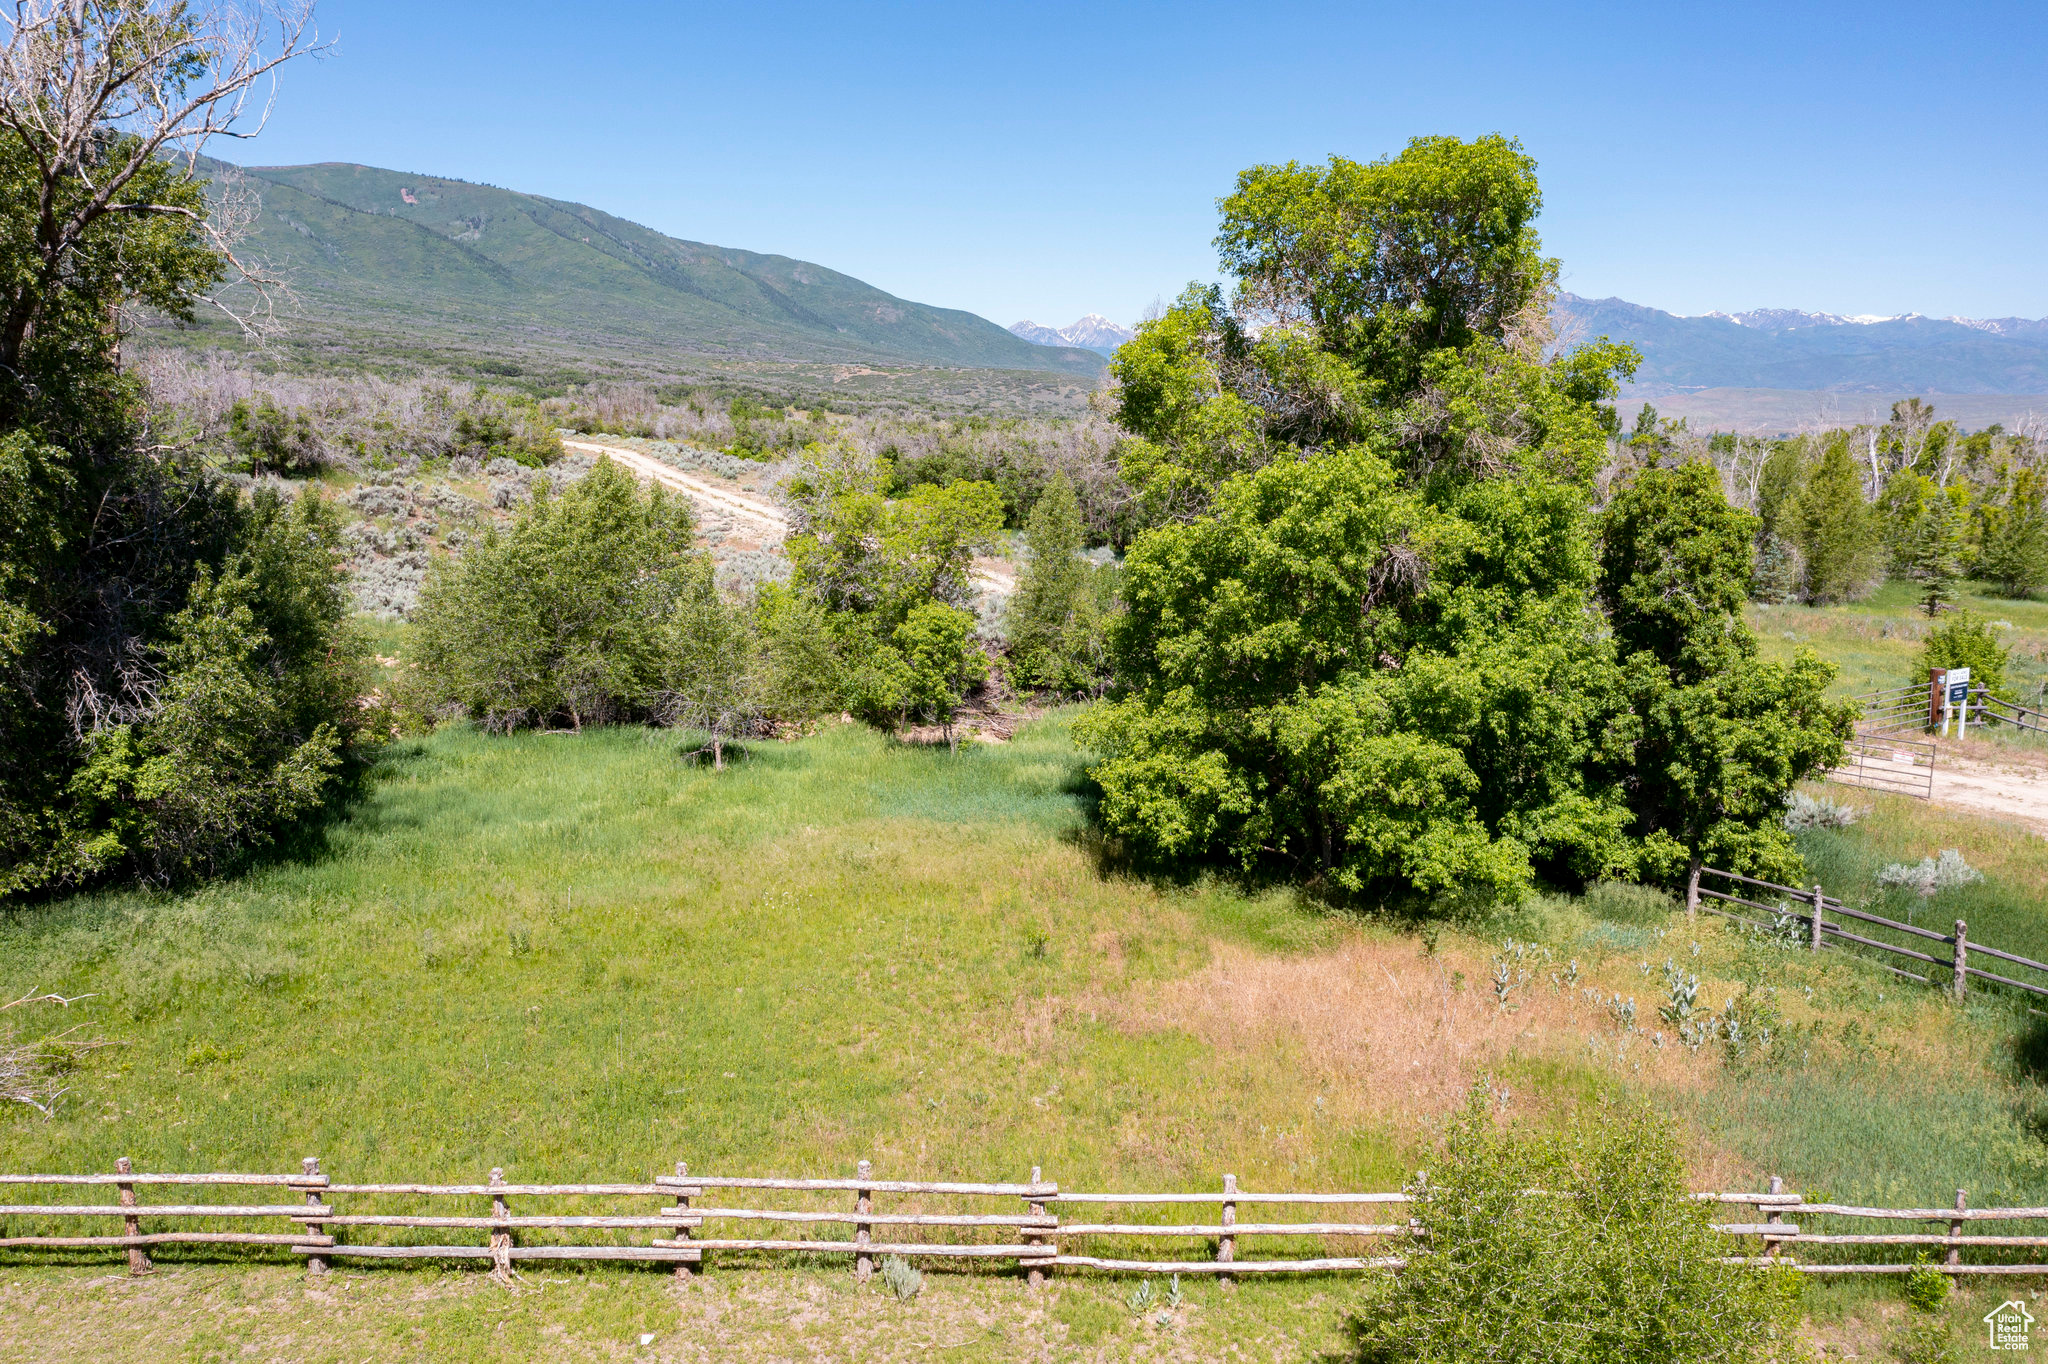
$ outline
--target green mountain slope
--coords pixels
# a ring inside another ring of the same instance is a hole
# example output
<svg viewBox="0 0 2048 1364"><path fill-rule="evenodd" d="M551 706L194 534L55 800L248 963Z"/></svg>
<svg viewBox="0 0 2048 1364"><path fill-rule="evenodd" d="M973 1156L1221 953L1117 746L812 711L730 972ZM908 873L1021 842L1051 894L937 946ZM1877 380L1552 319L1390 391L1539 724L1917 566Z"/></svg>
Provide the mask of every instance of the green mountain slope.
<svg viewBox="0 0 2048 1364"><path fill-rule="evenodd" d="M1102 369L1102 358L1088 350L1035 346L976 314L907 302L833 270L803 261L679 240L589 207L487 186L347 164L246 168L241 175L262 203L247 249L288 278L305 321L355 336L367 331L431 349L438 335L493 336L553 348L585 346L655 357L673 355L783 362L908 365L1031 370L1090 377Z"/></svg>

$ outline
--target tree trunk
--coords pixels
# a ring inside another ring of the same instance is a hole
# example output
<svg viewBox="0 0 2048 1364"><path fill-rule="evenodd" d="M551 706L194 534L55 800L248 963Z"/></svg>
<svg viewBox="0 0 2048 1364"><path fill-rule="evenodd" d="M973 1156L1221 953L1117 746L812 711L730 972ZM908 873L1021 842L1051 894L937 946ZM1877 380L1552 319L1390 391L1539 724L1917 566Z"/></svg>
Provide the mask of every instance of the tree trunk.
<svg viewBox="0 0 2048 1364"><path fill-rule="evenodd" d="M949 753L957 757L957 742L953 725L949 722L943 728L949 747Z"/></svg>
<svg viewBox="0 0 2048 1364"><path fill-rule="evenodd" d="M714 753L714 771L723 772L722 738L714 733L712 737L712 745Z"/></svg>

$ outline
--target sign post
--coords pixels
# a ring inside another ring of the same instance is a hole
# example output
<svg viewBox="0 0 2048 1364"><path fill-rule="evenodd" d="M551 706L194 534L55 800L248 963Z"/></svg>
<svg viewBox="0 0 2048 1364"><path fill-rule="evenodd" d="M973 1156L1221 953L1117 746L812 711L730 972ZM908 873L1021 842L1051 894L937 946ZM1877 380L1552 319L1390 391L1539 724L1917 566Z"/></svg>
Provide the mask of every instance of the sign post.
<svg viewBox="0 0 2048 1364"><path fill-rule="evenodd" d="M1970 671L1967 667L1946 669L1943 679L1945 690L1944 696L1942 736L1947 738L1951 716L1957 719L1957 738L1963 737L1967 724ZM1956 709L1959 705L1962 709L1959 716Z"/></svg>

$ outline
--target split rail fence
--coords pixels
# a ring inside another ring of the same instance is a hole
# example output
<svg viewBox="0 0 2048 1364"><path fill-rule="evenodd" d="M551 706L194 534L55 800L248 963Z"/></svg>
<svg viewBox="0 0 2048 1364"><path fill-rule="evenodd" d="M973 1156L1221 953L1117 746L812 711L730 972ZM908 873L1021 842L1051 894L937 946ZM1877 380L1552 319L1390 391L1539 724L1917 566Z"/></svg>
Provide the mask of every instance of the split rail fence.
<svg viewBox="0 0 2048 1364"><path fill-rule="evenodd" d="M760 1178L693 1175L680 1163L675 1175L619 1184L508 1183L500 1169L476 1184L347 1183L331 1180L311 1158L295 1173L168 1173L136 1171L125 1157L110 1174L0 1174L0 1188L40 1185L118 1201L0 1204L0 1250L125 1250L131 1274L151 1272L150 1249L178 1245L251 1247L298 1254L316 1274L338 1259L471 1259L508 1271L519 1260L639 1261L667 1264L680 1279L708 1269L716 1256L849 1255L857 1278L868 1279L879 1256L1009 1262L1036 1285L1059 1269L1223 1276L1400 1270L1408 1261L1399 1249L1427 1239L1411 1192L1258 1192L1239 1189L1230 1175L1216 1192L1129 1193L1063 1191L1034 1169L1028 1182L988 1183L880 1180L864 1160L853 1178ZM1971 1209L1959 1189L1953 1208L1879 1208L1806 1201L1774 1177L1765 1193L1717 1192L1692 1195L1705 1203L1753 1207L1753 1221L1712 1224L1735 1243L1729 1264L1784 1264L1814 1274L1905 1273L1915 1265L1844 1258L1887 1247L1943 1248L1947 1274L2048 1274L2048 1264L2028 1263L2020 1252L2048 1246L2048 1234L1966 1232L1966 1228L2048 1221L2048 1207ZM1098 1207L1164 1206L1204 1208L1197 1222L1064 1220L1063 1207L1085 1217ZM1126 1258L1077 1252L1084 1243L1151 1243L1158 1240L1203 1243L1200 1255ZM1376 1221L1240 1220L1241 1209L1370 1210ZM837 1195L837 1207L734 1207L713 1205L736 1194ZM1945 1224L1938 1232L1835 1230L1867 1219ZM1244 1240L1301 1251L1286 1257L1238 1258ZM933 1209L931 1204L994 1199L1010 1205L1003 1211ZM1333 1253L1333 1243L1378 1242L1380 1254ZM119 1233L70 1234L77 1223L119 1222ZM771 1224L771 1235L751 1237L722 1228L727 1224ZM278 1202L239 1202L222 1193L273 1191ZM411 1204L406 1210L360 1211L359 1199ZM586 1209L602 1199L609 1211L559 1211L563 1203ZM247 1230L257 1222L286 1223L290 1230ZM192 1201L143 1201L160 1190ZM878 1195L902 1201L901 1208L879 1208ZM364 1234L435 1239L359 1240ZM1994 1256L1963 1260L1965 1249Z"/></svg>
<svg viewBox="0 0 2048 1364"><path fill-rule="evenodd" d="M1797 927L1811 952L1848 945L1910 959L1936 971L1947 970L1947 984L1958 1001L1965 997L1973 979L2048 997L2048 964L1969 940L1966 921L1956 919L1949 934L1874 915L1826 896L1818 884L1806 890L1703 867L1688 889L1688 910L1703 909L1768 932L1781 933ZM1847 920L1948 949L1945 957L1853 931L1839 920ZM1968 955L1972 953L2037 974L2032 979L2020 979L1971 964ZM1878 961L1883 968L1899 976L1924 984L1938 984L1940 978ZM1700 884L1709 876L1729 885L1776 897L1772 902ZM1767 922L1723 906L1735 906L1772 916Z"/></svg>

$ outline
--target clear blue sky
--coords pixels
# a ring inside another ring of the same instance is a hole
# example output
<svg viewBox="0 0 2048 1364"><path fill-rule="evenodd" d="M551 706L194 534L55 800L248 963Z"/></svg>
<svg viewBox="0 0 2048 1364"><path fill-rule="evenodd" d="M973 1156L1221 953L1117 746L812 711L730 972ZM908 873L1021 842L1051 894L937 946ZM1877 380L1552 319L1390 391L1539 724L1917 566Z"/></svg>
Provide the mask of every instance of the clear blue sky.
<svg viewBox="0 0 2048 1364"><path fill-rule="evenodd" d="M475 180L588 203L679 237L808 258L918 301L1061 325L1090 310L1129 324L1147 303L1213 271L1214 202L1245 165L1390 154L1416 133L1519 135L1541 166L1545 247L1564 261L1566 289L1689 313L1783 305L1846 313L2048 315L2048 5L1844 3L1542 5L1533 3L1251 4L584 4L323 0L321 26L341 39L335 56L288 70L276 119L259 142L217 151L256 164L344 160Z"/></svg>

